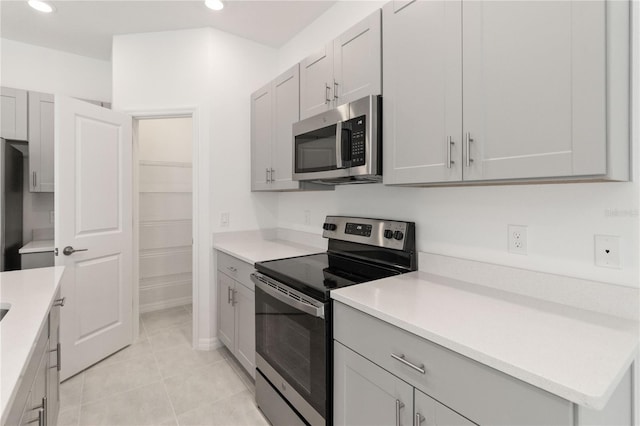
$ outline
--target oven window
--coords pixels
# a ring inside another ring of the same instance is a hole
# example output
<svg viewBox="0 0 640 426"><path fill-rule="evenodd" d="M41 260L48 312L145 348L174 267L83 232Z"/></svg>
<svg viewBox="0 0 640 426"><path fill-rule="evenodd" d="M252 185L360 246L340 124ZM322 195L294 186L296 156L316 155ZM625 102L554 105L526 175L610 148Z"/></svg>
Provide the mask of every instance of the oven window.
<svg viewBox="0 0 640 426"><path fill-rule="evenodd" d="M335 124L327 127L300 135L295 137L295 173L314 172L333 170L337 169L336 148L336 131L337 127Z"/></svg>
<svg viewBox="0 0 640 426"><path fill-rule="evenodd" d="M320 413L324 415L326 408L326 324L325 320L300 311L270 296L256 286L256 351L302 396Z"/></svg>

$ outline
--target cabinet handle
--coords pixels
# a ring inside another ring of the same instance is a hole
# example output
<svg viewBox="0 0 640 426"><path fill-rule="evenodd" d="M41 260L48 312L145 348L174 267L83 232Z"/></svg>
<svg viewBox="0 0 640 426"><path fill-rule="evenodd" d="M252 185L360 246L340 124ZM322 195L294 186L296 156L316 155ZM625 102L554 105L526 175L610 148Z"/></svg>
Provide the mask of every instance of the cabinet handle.
<svg viewBox="0 0 640 426"><path fill-rule="evenodd" d="M331 101L329 93L330 91L330 87L326 82L325 84L325 104L327 104Z"/></svg>
<svg viewBox="0 0 640 426"><path fill-rule="evenodd" d="M34 170L32 173L33 188L35 189L37 185L37 174Z"/></svg>
<svg viewBox="0 0 640 426"><path fill-rule="evenodd" d="M230 271L234 273L237 272L237 268L230 266L229 266L226 268Z"/></svg>
<svg viewBox="0 0 640 426"><path fill-rule="evenodd" d="M397 360L404 364L421 373L421 374L425 374L426 372L424 368L424 363L419 366L418 366L406 360L404 354L397 355L392 353L391 356L392 358Z"/></svg>
<svg viewBox="0 0 640 426"><path fill-rule="evenodd" d="M426 418L419 413L416 413L414 422L414 426L420 426L421 424L425 419Z"/></svg>
<svg viewBox="0 0 640 426"><path fill-rule="evenodd" d="M264 169L266 170L266 174L265 181L267 183L269 183L270 180L269 175L270 171L269 173L269 168Z"/></svg>
<svg viewBox="0 0 640 426"><path fill-rule="evenodd" d="M49 368L53 369L57 369L59 372L61 368L61 352L60 354L61 349L61 345L62 344L58 343L56 345L56 349L48 351L51 353L52 352L56 352L56 365L55 365Z"/></svg>
<svg viewBox="0 0 640 426"><path fill-rule="evenodd" d="M404 408L405 404L399 400L397 398L396 400L396 426L401 426L401 409Z"/></svg>
<svg viewBox="0 0 640 426"><path fill-rule="evenodd" d="M466 132L466 167L470 167L471 164L474 160L470 158L470 144L475 141L474 140L471 136L470 132Z"/></svg>
<svg viewBox="0 0 640 426"><path fill-rule="evenodd" d="M231 302L232 306L235 306L237 304L236 297L237 290L233 289L231 293Z"/></svg>
<svg viewBox="0 0 640 426"><path fill-rule="evenodd" d="M337 100L338 98L338 84L336 80L334 78L334 99Z"/></svg>
<svg viewBox="0 0 640 426"><path fill-rule="evenodd" d="M228 287L228 304L231 304L231 289L232 291L231 287Z"/></svg>
<svg viewBox="0 0 640 426"><path fill-rule="evenodd" d="M57 299L54 300L53 306L58 306L62 307L65 305L66 297L67 296Z"/></svg>
<svg viewBox="0 0 640 426"><path fill-rule="evenodd" d="M275 171L272 167L270 170L270 182L274 183L273 182L275 181L274 176Z"/></svg>
<svg viewBox="0 0 640 426"><path fill-rule="evenodd" d="M455 143L453 141L451 136L450 135L447 139L446 151L447 153L447 168L451 169L452 164L456 163L455 162L452 158L452 147Z"/></svg>
<svg viewBox="0 0 640 426"><path fill-rule="evenodd" d="M41 409L38 409L38 416L37 418L27 422L27 424L38 422L38 426L46 426L45 421L44 409L43 408L39 408Z"/></svg>
<svg viewBox="0 0 640 426"><path fill-rule="evenodd" d="M38 418L30 421L27 423L33 423L38 422L38 426L46 426L47 403L47 397L45 396L46 397L42 397L42 404L31 409L34 410L38 409Z"/></svg>

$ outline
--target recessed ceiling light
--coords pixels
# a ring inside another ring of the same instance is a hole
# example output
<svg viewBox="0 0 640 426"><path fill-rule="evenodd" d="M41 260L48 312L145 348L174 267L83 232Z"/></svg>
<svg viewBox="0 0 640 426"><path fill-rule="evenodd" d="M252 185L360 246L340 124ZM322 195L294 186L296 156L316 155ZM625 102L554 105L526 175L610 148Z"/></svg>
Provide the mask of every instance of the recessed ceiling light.
<svg viewBox="0 0 640 426"><path fill-rule="evenodd" d="M222 0L205 0L205 5L210 9L218 11L224 8L224 4L223 4Z"/></svg>
<svg viewBox="0 0 640 426"><path fill-rule="evenodd" d="M54 6L44 1L38 0L29 0L28 3L31 7L41 12L47 13L51 13L55 10Z"/></svg>

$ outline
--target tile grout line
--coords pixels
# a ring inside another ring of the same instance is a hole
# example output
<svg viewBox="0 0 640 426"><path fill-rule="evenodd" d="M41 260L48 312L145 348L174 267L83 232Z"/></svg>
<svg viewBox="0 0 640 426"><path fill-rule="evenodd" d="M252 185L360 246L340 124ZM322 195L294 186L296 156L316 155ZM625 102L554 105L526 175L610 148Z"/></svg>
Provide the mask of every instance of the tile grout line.
<svg viewBox="0 0 640 426"><path fill-rule="evenodd" d="M179 426L179 421L175 409L174 404L170 396L166 385L165 378L160 368L158 360L156 356L156 351L154 347L150 341L151 351L152 355L155 363L161 378L161 380L165 394L169 402L174 419L176 425ZM149 336L147 333L147 339ZM146 332L146 327L145 330Z"/></svg>

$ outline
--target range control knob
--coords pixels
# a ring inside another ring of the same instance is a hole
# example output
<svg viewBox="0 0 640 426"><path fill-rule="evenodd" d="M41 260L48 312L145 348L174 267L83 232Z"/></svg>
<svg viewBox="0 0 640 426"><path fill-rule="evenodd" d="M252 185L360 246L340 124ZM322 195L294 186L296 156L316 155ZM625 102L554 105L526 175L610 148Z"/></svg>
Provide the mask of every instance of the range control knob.
<svg viewBox="0 0 640 426"><path fill-rule="evenodd" d="M337 227L335 224L331 223L324 223L323 225L323 229L326 230L330 231L334 231L338 228Z"/></svg>
<svg viewBox="0 0 640 426"><path fill-rule="evenodd" d="M384 236L387 240L388 239L392 238L394 233L393 232L393 231L388 229L384 231Z"/></svg>
<svg viewBox="0 0 640 426"><path fill-rule="evenodd" d="M403 232L399 231L395 231L393 234L394 239L398 240L402 240L404 236Z"/></svg>

